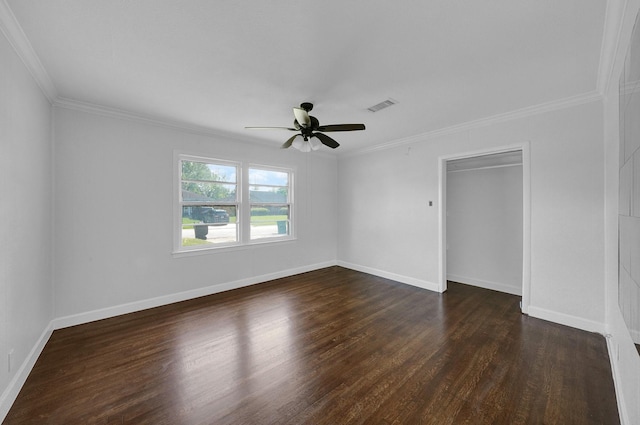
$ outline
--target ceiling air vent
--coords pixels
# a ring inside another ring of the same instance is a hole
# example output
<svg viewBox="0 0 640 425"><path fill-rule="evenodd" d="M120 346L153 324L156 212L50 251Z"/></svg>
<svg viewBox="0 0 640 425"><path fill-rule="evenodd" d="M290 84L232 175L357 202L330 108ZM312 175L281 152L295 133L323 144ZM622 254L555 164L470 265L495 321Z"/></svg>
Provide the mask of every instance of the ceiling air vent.
<svg viewBox="0 0 640 425"><path fill-rule="evenodd" d="M380 110L391 106L397 103L398 102L392 99L388 99L384 101L368 108L367 109L372 112L376 112Z"/></svg>

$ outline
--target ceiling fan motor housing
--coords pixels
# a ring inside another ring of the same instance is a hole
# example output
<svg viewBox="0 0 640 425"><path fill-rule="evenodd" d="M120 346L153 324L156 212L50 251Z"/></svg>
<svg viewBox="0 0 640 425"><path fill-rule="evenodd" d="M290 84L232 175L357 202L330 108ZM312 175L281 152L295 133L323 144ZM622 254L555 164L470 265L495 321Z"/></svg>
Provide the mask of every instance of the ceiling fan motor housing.
<svg viewBox="0 0 640 425"><path fill-rule="evenodd" d="M319 121L316 117L310 116L309 115L310 121L310 125L307 127L303 127L299 124L297 120L294 120L294 126L296 129L301 131L301 135L303 136L305 141L307 141L309 137L311 137L313 132L317 130L319 126Z"/></svg>

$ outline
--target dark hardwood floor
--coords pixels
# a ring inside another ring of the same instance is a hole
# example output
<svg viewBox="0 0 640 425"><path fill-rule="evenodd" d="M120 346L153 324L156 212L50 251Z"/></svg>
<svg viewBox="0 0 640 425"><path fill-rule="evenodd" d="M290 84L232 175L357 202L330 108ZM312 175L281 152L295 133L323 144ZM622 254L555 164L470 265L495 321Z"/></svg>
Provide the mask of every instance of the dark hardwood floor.
<svg viewBox="0 0 640 425"><path fill-rule="evenodd" d="M56 331L55 330L3 424L353 424L619 424L616 399L604 337L521 315L519 311L519 297L451 282L447 293L439 294L339 267L333 267L249 287Z"/></svg>

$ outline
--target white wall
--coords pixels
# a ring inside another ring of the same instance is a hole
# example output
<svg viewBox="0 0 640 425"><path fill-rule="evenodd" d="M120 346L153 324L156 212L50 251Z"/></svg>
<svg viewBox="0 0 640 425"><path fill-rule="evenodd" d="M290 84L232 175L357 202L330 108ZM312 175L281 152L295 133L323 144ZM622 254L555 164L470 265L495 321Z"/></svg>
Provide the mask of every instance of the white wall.
<svg viewBox="0 0 640 425"><path fill-rule="evenodd" d="M56 107L55 112L56 158L55 181L56 204L55 277L55 314L57 318L73 317L56 325L66 325L196 295L250 283L335 263L337 254L336 210L337 162L334 156L320 153L306 154L292 149L284 151L272 145L263 147L238 141L186 132L151 124ZM295 168L295 206L297 214L297 240L293 241L212 252L202 255L176 257L172 256L174 177L174 150L216 158Z"/></svg>
<svg viewBox="0 0 640 425"><path fill-rule="evenodd" d="M52 162L50 104L5 37L0 32L0 179L2 193L0 203L0 305L0 420L4 417L26 375L21 376L19 369L27 360L31 351L40 341L42 345L48 336L46 331L52 316L52 183ZM8 354L12 349L11 372L8 366Z"/></svg>
<svg viewBox="0 0 640 425"><path fill-rule="evenodd" d="M620 127L619 177L620 181L618 221L619 225L619 306L632 337L640 345L640 119L640 51L640 29L636 24L627 58L624 74L620 81L621 86L619 103Z"/></svg>
<svg viewBox="0 0 640 425"><path fill-rule="evenodd" d="M639 0L631 0L626 3L627 7L623 17L618 48L613 68L612 76L607 88L605 106L605 161L606 167L605 184L605 228L606 232L605 247L606 272L605 277L605 292L607 307L606 320L611 361L621 415L623 425L640 424L640 360L618 302L619 294L619 267L618 224L620 185L619 174L620 168L626 161L626 155L619 149L620 137L619 127L620 123L618 82L624 70L625 56L630 44L631 34L640 5ZM637 116L632 118L632 124L638 124ZM634 258L636 266L638 259ZM628 198L628 193L624 198Z"/></svg>
<svg viewBox="0 0 640 425"><path fill-rule="evenodd" d="M560 110L548 112L391 148L339 159L340 182L350 182L339 186L340 224L338 261L347 266L394 277L399 280L431 288L437 287L439 277L438 206L438 156L513 145L526 141L530 141L531 183L531 275L530 314L589 330L604 331L605 305L603 298L604 255L603 244L603 135L602 102L596 101ZM430 200L435 202L432 207L427 206Z"/></svg>
<svg viewBox="0 0 640 425"><path fill-rule="evenodd" d="M448 280L469 284L522 296L523 221L522 216L523 201L522 176L523 165L508 166L452 171L447 172L446 185L446 238L447 244L446 267Z"/></svg>

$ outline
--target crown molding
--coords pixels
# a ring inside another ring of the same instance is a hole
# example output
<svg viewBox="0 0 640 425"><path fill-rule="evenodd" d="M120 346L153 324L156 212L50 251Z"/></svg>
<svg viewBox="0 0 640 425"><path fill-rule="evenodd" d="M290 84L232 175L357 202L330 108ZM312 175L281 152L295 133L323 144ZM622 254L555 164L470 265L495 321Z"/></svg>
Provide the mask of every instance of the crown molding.
<svg viewBox="0 0 640 425"><path fill-rule="evenodd" d="M467 122L456 125L395 140L355 152L348 152L340 155L341 158L353 156L358 156L362 154L385 150L448 135L454 134L478 128L528 117L548 112L565 109L603 99L603 95L596 91L583 94L536 105L493 116Z"/></svg>
<svg viewBox="0 0 640 425"><path fill-rule="evenodd" d="M342 158L354 156L372 152L385 150L405 145L487 126L557 110L565 109L587 103L602 100L604 96L596 91L545 103L452 126L395 140L368 148L355 151L349 151L342 153L325 153L327 156ZM246 136L241 136L235 133L225 132L207 127L189 124L149 115L135 113L125 110L59 97L52 102L54 107L84 112L102 116L141 122L160 127L211 137L222 138L241 142L265 145L265 139ZM315 151L316 155L324 152Z"/></svg>
<svg viewBox="0 0 640 425"><path fill-rule="evenodd" d="M599 65L597 79L597 92L604 95L607 91L611 82L616 57L618 52L621 33L627 2L627 0L607 0L605 14Z"/></svg>
<svg viewBox="0 0 640 425"><path fill-rule="evenodd" d="M233 133L229 133L202 126L176 121L166 119L151 115L136 113L126 110L117 108L113 108L66 98L58 97L53 102L54 107L78 111L107 117L139 122L179 131L187 132L203 136L216 137L245 142L255 142L264 144L264 140L250 137L244 137Z"/></svg>
<svg viewBox="0 0 640 425"><path fill-rule="evenodd" d="M58 96L57 90L52 81L17 20L11 9L5 0L0 0L0 29L35 80L50 103L53 103Z"/></svg>
<svg viewBox="0 0 640 425"><path fill-rule="evenodd" d="M86 102L79 101L71 99L59 97L52 102L54 107L88 113L105 117L138 122L176 131L185 132L202 136L216 138L263 146L269 146L264 142L274 143L254 136L248 136L240 135L236 133L226 132L207 127L170 120L156 116L130 112L131 111L116 108L112 108ZM316 156L324 156L335 158L337 154L330 152L322 152L316 151L312 153Z"/></svg>

